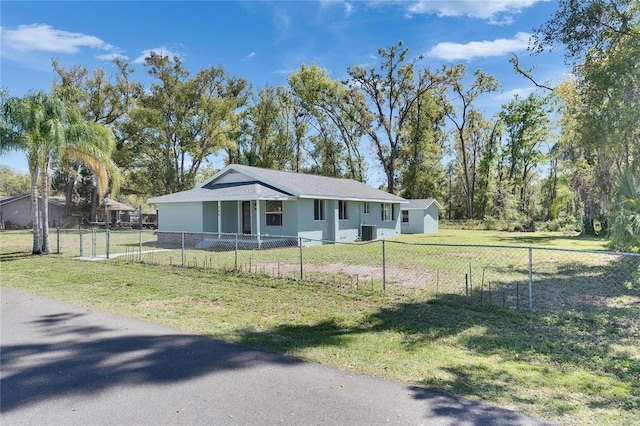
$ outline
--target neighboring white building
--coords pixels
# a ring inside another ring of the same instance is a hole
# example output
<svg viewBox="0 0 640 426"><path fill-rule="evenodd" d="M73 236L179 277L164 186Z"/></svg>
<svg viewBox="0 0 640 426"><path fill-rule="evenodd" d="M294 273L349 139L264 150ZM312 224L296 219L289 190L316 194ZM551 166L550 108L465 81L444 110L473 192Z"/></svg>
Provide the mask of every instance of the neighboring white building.
<svg viewBox="0 0 640 426"><path fill-rule="evenodd" d="M416 199L414 200L408 200L407 204L402 205L401 210L401 232L404 234L429 233L438 233L439 211L444 208L434 199Z"/></svg>

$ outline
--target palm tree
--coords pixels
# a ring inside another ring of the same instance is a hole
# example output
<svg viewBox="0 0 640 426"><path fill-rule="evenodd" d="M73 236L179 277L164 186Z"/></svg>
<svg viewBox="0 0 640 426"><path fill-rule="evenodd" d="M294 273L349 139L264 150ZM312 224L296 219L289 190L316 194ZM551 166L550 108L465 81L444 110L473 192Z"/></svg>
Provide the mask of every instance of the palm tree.
<svg viewBox="0 0 640 426"><path fill-rule="evenodd" d="M32 254L49 253L49 235L48 204L51 181L51 165L55 160L74 159L82 162L93 171L100 196L104 195L108 189L110 176L112 180L112 190L116 193L119 180L119 171L110 157L115 147L115 139L111 130L103 125L88 122L79 113L77 108L62 92L46 93L39 91L30 92L23 98L2 98L2 108L0 152L15 150L26 151L31 179L31 213L34 237ZM37 184L40 179L42 197L40 221Z"/></svg>
<svg viewBox="0 0 640 426"><path fill-rule="evenodd" d="M638 252L640 249L640 176L636 176L628 169L624 174L620 175L617 180L614 194L617 202L617 207L614 211L614 219L611 233L612 245L616 250L631 251Z"/></svg>
<svg viewBox="0 0 640 426"><path fill-rule="evenodd" d="M40 254L42 249L39 218L38 197L38 180L40 168L40 149L42 144L41 125L44 115L44 111L41 107L43 94L35 92L31 93L23 99L15 97L6 98L6 91L2 98L2 111L0 124L2 131L2 139L0 143L0 152L5 152L17 150L22 150L26 152L31 182L30 188L31 200L31 220L33 228L33 243L32 254Z"/></svg>

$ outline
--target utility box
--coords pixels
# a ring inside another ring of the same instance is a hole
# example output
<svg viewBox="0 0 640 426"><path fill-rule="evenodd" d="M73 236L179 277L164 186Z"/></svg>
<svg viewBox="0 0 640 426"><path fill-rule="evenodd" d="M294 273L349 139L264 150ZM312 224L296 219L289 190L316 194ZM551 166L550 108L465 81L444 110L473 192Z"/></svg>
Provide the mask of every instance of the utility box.
<svg viewBox="0 0 640 426"><path fill-rule="evenodd" d="M362 241L372 241L377 239L377 227L374 225L362 225L361 228L361 237Z"/></svg>

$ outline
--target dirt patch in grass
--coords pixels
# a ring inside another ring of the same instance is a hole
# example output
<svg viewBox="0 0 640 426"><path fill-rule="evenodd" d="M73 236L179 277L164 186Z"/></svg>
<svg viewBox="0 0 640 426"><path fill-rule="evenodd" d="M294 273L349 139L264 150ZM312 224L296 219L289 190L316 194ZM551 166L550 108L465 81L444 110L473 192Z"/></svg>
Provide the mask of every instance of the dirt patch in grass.
<svg viewBox="0 0 640 426"><path fill-rule="evenodd" d="M410 287L415 287L434 279L435 275L425 268L413 267L411 269L394 266L388 266L384 271L382 266L362 265L338 262L327 264L304 264L303 273L305 279L336 284L340 286L355 286L368 284L372 281L381 282L384 274L388 283ZM300 277L300 264L268 262L254 264L254 272L268 274L275 277Z"/></svg>

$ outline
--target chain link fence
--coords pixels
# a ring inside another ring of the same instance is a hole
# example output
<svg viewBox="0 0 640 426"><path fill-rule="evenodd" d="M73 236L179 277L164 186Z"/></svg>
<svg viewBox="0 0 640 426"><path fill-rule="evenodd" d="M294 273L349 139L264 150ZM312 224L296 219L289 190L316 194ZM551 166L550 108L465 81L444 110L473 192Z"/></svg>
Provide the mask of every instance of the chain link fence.
<svg viewBox="0 0 640 426"><path fill-rule="evenodd" d="M412 243L390 240L380 240L357 243L340 243L295 237L213 233L168 232L143 230L117 231L94 229L90 230L57 230L57 252L90 260L105 259L217 270L231 270L282 278L318 282L344 289L392 292L407 296L418 295L455 302L508 307L517 309L557 310L640 306L640 254L513 246L496 246Z"/></svg>

